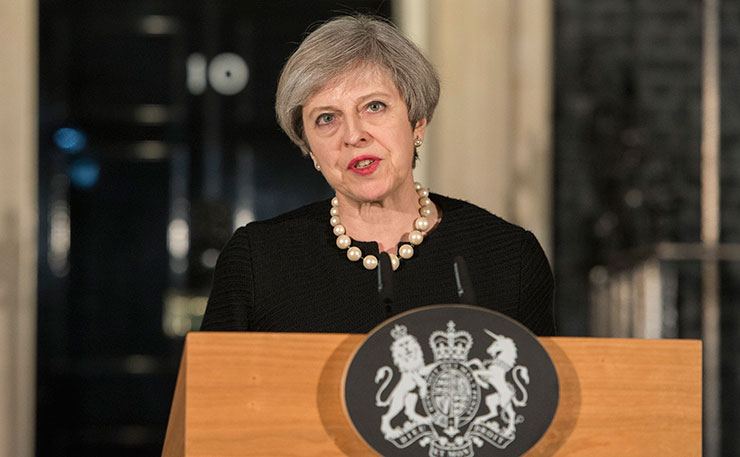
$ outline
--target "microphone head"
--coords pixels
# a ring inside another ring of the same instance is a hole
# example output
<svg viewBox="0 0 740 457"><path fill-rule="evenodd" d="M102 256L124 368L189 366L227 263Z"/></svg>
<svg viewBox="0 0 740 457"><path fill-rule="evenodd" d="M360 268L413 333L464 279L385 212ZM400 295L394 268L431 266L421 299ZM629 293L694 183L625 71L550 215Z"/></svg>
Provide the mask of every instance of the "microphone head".
<svg viewBox="0 0 740 457"><path fill-rule="evenodd" d="M477 301L470 276L465 262L462 256L456 256L453 264L459 300L461 304L477 305Z"/></svg>
<svg viewBox="0 0 740 457"><path fill-rule="evenodd" d="M378 265L378 290L381 303L386 304L391 304L393 300L393 291L392 276L393 270L390 257L387 252L381 252Z"/></svg>

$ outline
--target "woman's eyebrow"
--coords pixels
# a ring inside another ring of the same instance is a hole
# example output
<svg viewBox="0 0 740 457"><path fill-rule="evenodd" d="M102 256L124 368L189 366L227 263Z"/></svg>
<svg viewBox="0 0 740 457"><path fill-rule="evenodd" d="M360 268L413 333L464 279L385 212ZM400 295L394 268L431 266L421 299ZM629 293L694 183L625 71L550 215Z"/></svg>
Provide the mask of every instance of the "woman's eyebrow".
<svg viewBox="0 0 740 457"><path fill-rule="evenodd" d="M375 97L390 97L389 93L381 91L377 91L371 93L359 96L355 99L355 103L359 103L365 100L371 99ZM309 111L308 112L308 117L311 118L315 116L318 112L329 111L333 111L337 110L337 107L333 105L316 106Z"/></svg>
<svg viewBox="0 0 740 457"><path fill-rule="evenodd" d="M356 99L356 102L359 102L368 99L380 96L381 97L391 97L388 93L380 91L375 91L377 92L372 92L372 93L361 96Z"/></svg>
<svg viewBox="0 0 740 457"><path fill-rule="evenodd" d="M331 105L327 105L325 106L321 106L315 107L308 112L309 119L310 117L314 117L317 113L317 112L328 111L333 111L337 108Z"/></svg>

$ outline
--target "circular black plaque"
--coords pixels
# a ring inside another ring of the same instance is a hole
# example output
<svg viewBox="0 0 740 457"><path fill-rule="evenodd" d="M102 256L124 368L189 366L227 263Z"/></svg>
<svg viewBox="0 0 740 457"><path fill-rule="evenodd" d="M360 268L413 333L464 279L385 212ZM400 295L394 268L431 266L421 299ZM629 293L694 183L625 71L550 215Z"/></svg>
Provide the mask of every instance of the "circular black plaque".
<svg viewBox="0 0 740 457"><path fill-rule="evenodd" d="M559 394L557 373L548 354L533 334L519 323L499 313L482 308L464 305L439 305L416 309L388 320L372 331L351 359L345 372L343 399L345 410L356 431L372 447L383 456L437 457L518 456L529 450L547 430L557 409Z"/></svg>

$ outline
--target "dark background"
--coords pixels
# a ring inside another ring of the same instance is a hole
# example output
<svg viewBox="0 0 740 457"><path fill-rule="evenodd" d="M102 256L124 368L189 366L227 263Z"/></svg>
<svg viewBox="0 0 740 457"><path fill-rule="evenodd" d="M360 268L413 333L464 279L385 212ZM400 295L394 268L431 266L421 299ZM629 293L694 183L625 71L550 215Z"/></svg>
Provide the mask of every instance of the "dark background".
<svg viewBox="0 0 740 457"><path fill-rule="evenodd" d="M280 68L311 25L343 12L359 11L391 16L391 1L310 1L40 0L39 224L37 456L160 456L184 331L195 327L209 288L215 257L235 227L252 219L263 219L330 195L327 185L277 127L272 108ZM558 322L561 335L589 335L589 275L595 266L610 265L633 249L663 241L698 242L700 226L701 56L701 2L697 0L560 0L555 2L554 149L554 260ZM740 3L724 0L722 15L722 242L740 241ZM740 452L739 421L736 405L740 390L740 262L724 262L722 267L723 384L724 455ZM220 94L209 83L201 90L187 84L200 74L189 59L200 55L208 64L224 52L237 54L250 70L246 88L233 95ZM701 320L699 262L676 262L679 337L700 338Z"/></svg>
<svg viewBox="0 0 740 457"><path fill-rule="evenodd" d="M614 265L624 261L634 250L662 242L698 243L700 239L700 175L702 50L701 46L703 2L696 0L651 1L647 0L558 0L556 4L555 53L555 257L556 301L560 313L559 330L566 335L584 335L589 330L589 274L595 265ZM740 243L740 1L721 1L720 29L721 135L721 243ZM720 262L721 283L723 456L740 455L740 416L737 409L740 387L740 261ZM677 282L673 290L678 322L674 337L701 338L701 263L695 260L663 262Z"/></svg>
<svg viewBox="0 0 740 457"><path fill-rule="evenodd" d="M39 183L40 189L38 391L37 456L160 456L183 339L163 331L165 297L204 297L209 291L214 257L232 233L237 212L246 210L249 218L266 218L329 195L327 184L277 126L272 109L279 71L310 25L341 12L361 11L390 16L390 3L379 1L310 1L142 1L40 1L40 70ZM236 95L222 95L209 86L200 94L188 88L188 58L198 52L208 61L225 52L237 54L249 65L248 85ZM177 218L189 227L187 259L177 259L168 248L168 227ZM70 241L66 260L52 256L51 233L59 228L58 217L69 219Z"/></svg>

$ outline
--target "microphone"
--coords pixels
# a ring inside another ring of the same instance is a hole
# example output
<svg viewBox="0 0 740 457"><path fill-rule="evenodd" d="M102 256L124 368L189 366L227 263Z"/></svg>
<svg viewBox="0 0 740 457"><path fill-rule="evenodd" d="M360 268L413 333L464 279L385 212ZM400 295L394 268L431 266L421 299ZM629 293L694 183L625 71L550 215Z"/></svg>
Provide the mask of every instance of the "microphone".
<svg viewBox="0 0 740 457"><path fill-rule="evenodd" d="M381 252L377 269L378 277L378 291L380 304L384 307L386 314L390 315L392 311L393 295L392 275L393 271L390 257L387 252Z"/></svg>
<svg viewBox="0 0 740 457"><path fill-rule="evenodd" d="M476 306L477 302L475 294L465 261L462 256L457 256L453 265L457 288L457 292L461 304L467 304Z"/></svg>

